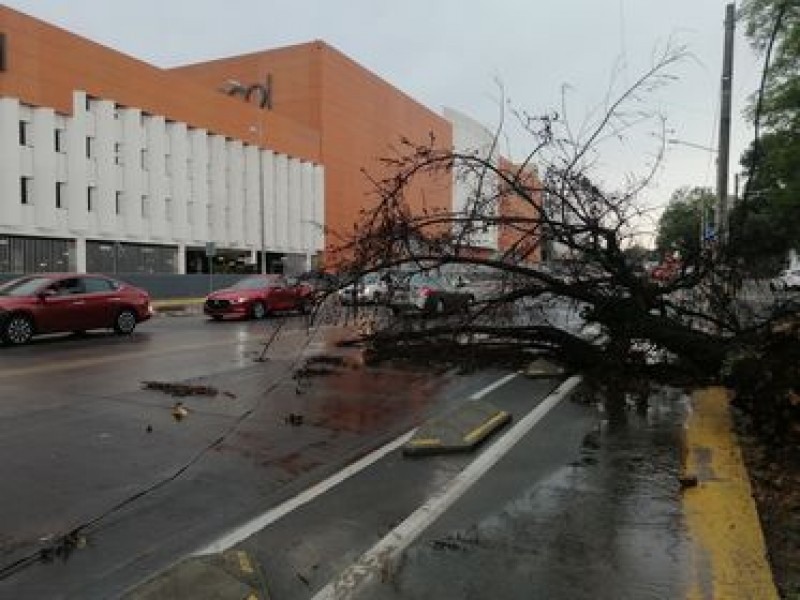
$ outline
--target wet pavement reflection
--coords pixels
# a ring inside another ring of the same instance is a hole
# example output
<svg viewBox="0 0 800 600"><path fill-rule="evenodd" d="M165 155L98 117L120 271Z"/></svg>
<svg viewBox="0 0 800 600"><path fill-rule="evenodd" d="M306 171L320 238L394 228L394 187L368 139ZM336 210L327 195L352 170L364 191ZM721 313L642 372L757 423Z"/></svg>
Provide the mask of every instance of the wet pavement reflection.
<svg viewBox="0 0 800 600"><path fill-rule="evenodd" d="M585 437L578 456L565 459L565 464L546 478L531 484L526 482L523 462L515 473L520 484L509 498L499 498L496 506L472 522L443 530L435 528L408 550L401 567L390 584L375 585L360 598L470 598L623 599L660 599L684 597L690 551L681 512L679 483L681 434L686 408L679 394L665 389L653 396L646 414L629 413L626 425L610 427L605 422Z"/></svg>

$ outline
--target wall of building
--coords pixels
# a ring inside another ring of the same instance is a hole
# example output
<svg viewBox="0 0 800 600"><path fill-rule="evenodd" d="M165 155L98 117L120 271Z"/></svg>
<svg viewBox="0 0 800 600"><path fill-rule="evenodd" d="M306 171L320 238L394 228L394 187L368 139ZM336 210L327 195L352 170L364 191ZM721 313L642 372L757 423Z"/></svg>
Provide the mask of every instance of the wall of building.
<svg viewBox="0 0 800 600"><path fill-rule="evenodd" d="M6 71L0 71L0 237L62 238L76 242L70 264L82 272L93 262L92 242L128 242L172 249L176 272L184 270L187 248L204 248L207 242L254 255L260 249L307 259L324 247L324 170L312 160L319 159L319 132L193 82L177 74L161 70L0 6L0 31L6 35ZM38 270L58 270L59 265L43 264Z"/></svg>
<svg viewBox="0 0 800 600"><path fill-rule="evenodd" d="M497 215L497 203L495 199L499 183L498 179L490 169L472 172L453 170L453 212L473 215L477 209L479 214L491 219ZM500 158L494 133L480 123L468 116L451 108L444 108L443 116L453 125L453 147L455 152L461 154L472 154L492 165L496 166ZM471 232L467 242L478 248L498 250L498 229L494 226L489 226L479 232ZM454 235L461 235L457 225Z"/></svg>
<svg viewBox="0 0 800 600"><path fill-rule="evenodd" d="M263 110L253 104L242 103L241 98L228 96L218 91L225 78L211 86L198 85L193 79L180 77L175 71L162 69L138 60L6 7L0 5L0 31L6 35L6 70L0 73L0 96L17 97L24 104L51 108L62 115L73 114L73 92L80 89L92 97L110 99L123 106L133 107L218 134L269 148L275 151L317 162L319 158L319 131L276 112Z"/></svg>
<svg viewBox="0 0 800 600"><path fill-rule="evenodd" d="M539 217L543 205L542 184L534 167L515 164L504 158L499 161L499 168L508 174L509 180L516 181L524 191L523 195L516 193L504 184L498 208L498 214L501 219L508 219L508 223L498 228L498 251L521 259L525 262L540 262L542 258L543 233L535 224ZM519 218L519 229L510 226ZM527 218L534 222L526 223Z"/></svg>
<svg viewBox="0 0 800 600"><path fill-rule="evenodd" d="M447 121L327 44L318 41L310 43L183 67L175 70L208 88L229 77L246 83L264 80L268 72L272 76L273 112L319 130L321 161L325 168L325 223L328 230L326 245L338 245L342 236L350 236L361 209L371 207L375 201L373 186L361 171L366 170L372 177L380 178L389 174L380 163L381 158L396 155L402 137L420 144L428 143L432 134L438 147L450 148L452 144L451 127ZM449 176L414 183L407 191L406 198L417 211L424 207L450 209L453 184Z"/></svg>

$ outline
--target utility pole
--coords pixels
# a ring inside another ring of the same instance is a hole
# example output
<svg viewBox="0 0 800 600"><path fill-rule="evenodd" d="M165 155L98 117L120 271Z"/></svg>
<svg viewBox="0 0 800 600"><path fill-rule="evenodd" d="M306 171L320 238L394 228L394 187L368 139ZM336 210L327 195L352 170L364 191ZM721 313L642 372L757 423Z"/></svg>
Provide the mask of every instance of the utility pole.
<svg viewBox="0 0 800 600"><path fill-rule="evenodd" d="M735 19L735 8L734 3L726 4L725 20L725 30L723 52L723 66L721 82L721 104L719 139L719 147L717 161L717 234L718 244L726 245L728 238L728 180L730 141L731 111L733 68L733 54Z"/></svg>

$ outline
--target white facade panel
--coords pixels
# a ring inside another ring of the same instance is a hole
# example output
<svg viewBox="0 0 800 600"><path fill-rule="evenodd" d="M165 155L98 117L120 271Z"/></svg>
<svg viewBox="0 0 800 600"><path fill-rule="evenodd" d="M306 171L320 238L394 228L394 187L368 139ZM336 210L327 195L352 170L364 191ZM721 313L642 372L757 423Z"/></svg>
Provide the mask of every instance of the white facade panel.
<svg viewBox="0 0 800 600"><path fill-rule="evenodd" d="M24 106L12 98L0 98L0 234L76 239L75 260L79 270L98 263L96 242L114 242L175 246L177 257L184 257L213 240L220 250L287 252L296 255L310 255L321 249L324 217L322 167L158 116L146 114L136 107L120 107L111 99L87 98L83 91L73 92L73 114L56 114L52 108ZM23 176L27 192L23 203Z"/></svg>
<svg viewBox="0 0 800 600"><path fill-rule="evenodd" d="M0 98L0 226L18 228L22 223L21 187L20 180L20 152L18 135L19 131L19 104L17 100L12 98Z"/></svg>
<svg viewBox="0 0 800 600"><path fill-rule="evenodd" d="M145 217L149 225L150 238L156 240L162 240L167 238L166 185L165 163L166 159L165 145L166 131L164 118L159 116L150 116L145 119L146 151L144 162L148 180L147 184L148 208Z"/></svg>
<svg viewBox="0 0 800 600"><path fill-rule="evenodd" d="M56 156L54 143L55 115L53 109L39 108L32 111L33 172L32 183L35 226L45 234L51 233L57 227L55 198L56 192Z"/></svg>
<svg viewBox="0 0 800 600"><path fill-rule="evenodd" d="M194 129L189 131L190 143L190 155L187 166L190 180L190 239L196 244L203 244L209 240L209 196L208 163L209 157L207 137L207 132L202 129Z"/></svg>
<svg viewBox="0 0 800 600"><path fill-rule="evenodd" d="M146 192L143 186L141 159L141 154L144 138L141 123L141 112L137 109L120 109L119 114L122 134L118 153L121 164L123 184L123 191L120 210L124 228L119 229L128 237L134 239L144 237L144 222L142 212L142 198Z"/></svg>
<svg viewBox="0 0 800 600"><path fill-rule="evenodd" d="M276 250L283 252L288 251L289 241L288 223L289 217L289 162L288 157L284 154L276 154L274 163L275 183L275 225L276 229L275 244Z"/></svg>
<svg viewBox="0 0 800 600"><path fill-rule="evenodd" d="M97 177L95 199L95 206L91 206L91 212L96 213L97 233L106 236L114 236L117 230L116 199L116 194L118 190L116 156L115 149L118 142L118 125L115 118L114 103L107 101L96 101L91 104L95 115L96 125L92 155L89 160L97 165Z"/></svg>
<svg viewBox="0 0 800 600"><path fill-rule="evenodd" d="M491 173L460 173L454 171L453 194L453 212L474 211L477 198L481 204L478 213L491 219L497 215L497 205L486 201L496 195L498 182ZM445 108L442 115L453 125L453 144L455 152L466 154L473 153L491 163L497 159L496 139L493 133L483 125L469 117L453 109ZM472 245L496 250L498 246L498 234L496 226L489 226L482 232L471 232L467 240ZM453 233L458 235L459 231Z"/></svg>
<svg viewBox="0 0 800 600"><path fill-rule="evenodd" d="M188 211L190 190L188 167L188 158L189 140L187 136L187 126L182 123L169 123L167 127L167 138L170 151L170 158L168 162L171 185L169 192L171 200L171 215L169 236L178 241L186 241L189 237Z"/></svg>
<svg viewBox="0 0 800 600"><path fill-rule="evenodd" d="M317 252L325 250L325 199L324 192L325 188L324 181L324 167L320 165L315 165L314 170L314 220L316 227L316 239L313 247Z"/></svg>
<svg viewBox="0 0 800 600"><path fill-rule="evenodd" d="M289 158L289 168L287 220L287 229L289 234L288 245L288 249L293 252L298 252L301 248L301 230L303 217L302 212L302 166L300 160L293 158Z"/></svg>
<svg viewBox="0 0 800 600"><path fill-rule="evenodd" d="M89 161L86 156L87 130L86 132L87 113L85 109L86 97L84 92L74 92L73 97L74 109L72 119L67 123L66 136L67 158L67 169L68 179L66 185L66 196L69 227L73 234L82 234L86 232L88 227L87 189Z"/></svg>
<svg viewBox="0 0 800 600"><path fill-rule="evenodd" d="M277 154L267 150L260 152L263 181L264 209L260 221L264 230L264 248L270 250L275 250L278 246L277 195L276 170Z"/></svg>
<svg viewBox="0 0 800 600"><path fill-rule="evenodd" d="M249 145L244 148L244 174L245 204L243 212L245 217L245 245L250 248L261 249L262 242L261 238L262 232L262 206L264 190L263 173L260 158L261 153L260 149L254 146Z"/></svg>
<svg viewBox="0 0 800 600"><path fill-rule="evenodd" d="M242 141L229 141L227 145L229 184L227 197L229 206L228 211L229 217L227 242L231 247L242 248L246 247L244 226L245 204L244 181L244 153Z"/></svg>
<svg viewBox="0 0 800 600"><path fill-rule="evenodd" d="M226 174L227 167L226 162L225 137L220 135L210 135L209 140L210 149L209 155L210 207L210 238L221 247L226 246L227 238L228 204L227 200L228 184Z"/></svg>

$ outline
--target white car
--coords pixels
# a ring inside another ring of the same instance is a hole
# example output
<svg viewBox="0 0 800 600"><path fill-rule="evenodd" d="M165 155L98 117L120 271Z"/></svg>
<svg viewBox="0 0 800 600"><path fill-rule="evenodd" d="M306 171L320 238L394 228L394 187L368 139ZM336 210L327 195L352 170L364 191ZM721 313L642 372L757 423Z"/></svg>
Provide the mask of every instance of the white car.
<svg viewBox="0 0 800 600"><path fill-rule="evenodd" d="M793 290L800 289L800 267L794 267L785 270L779 275L771 281L770 286L773 290Z"/></svg>
<svg viewBox="0 0 800 600"><path fill-rule="evenodd" d="M339 295L340 301L344 304L350 304L353 302L354 286L355 286L356 299L359 304L373 303L377 304L386 300L389 293L388 285L385 277L378 273L368 273L355 284L349 285L339 290Z"/></svg>

